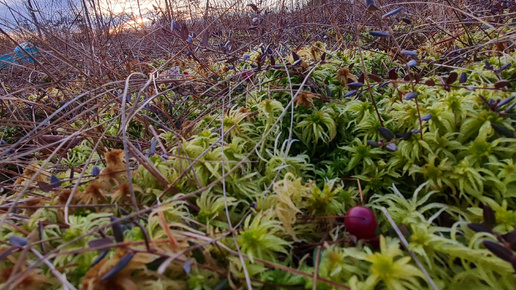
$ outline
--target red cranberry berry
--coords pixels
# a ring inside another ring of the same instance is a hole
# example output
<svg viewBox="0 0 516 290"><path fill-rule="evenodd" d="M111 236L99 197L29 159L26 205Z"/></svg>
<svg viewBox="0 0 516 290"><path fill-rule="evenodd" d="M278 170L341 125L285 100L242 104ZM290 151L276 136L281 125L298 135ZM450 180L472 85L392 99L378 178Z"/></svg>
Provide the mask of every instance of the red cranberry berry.
<svg viewBox="0 0 516 290"><path fill-rule="evenodd" d="M254 73L253 70L244 70L242 73L242 78L246 81L250 81Z"/></svg>
<svg viewBox="0 0 516 290"><path fill-rule="evenodd" d="M346 214L344 223L346 228L349 233L357 237L357 239L371 239L376 237L377 222L375 214L369 209L365 207L359 206L355 206L348 210Z"/></svg>

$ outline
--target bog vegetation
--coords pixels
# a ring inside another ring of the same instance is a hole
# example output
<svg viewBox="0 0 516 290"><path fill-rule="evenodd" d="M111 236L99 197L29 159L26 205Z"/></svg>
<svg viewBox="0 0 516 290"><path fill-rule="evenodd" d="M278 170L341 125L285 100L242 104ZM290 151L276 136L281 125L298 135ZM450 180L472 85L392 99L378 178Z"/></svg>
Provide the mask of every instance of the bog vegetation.
<svg viewBox="0 0 516 290"><path fill-rule="evenodd" d="M208 5L200 17L189 17L155 6L152 22L114 29L107 19L116 19L116 15L80 14L81 26L52 26L35 16L32 26L1 33L6 54L22 42L30 42L39 50L36 57L9 63L2 71L1 108L0 282L4 287L22 289L491 289L512 289L516 283L516 130L516 5L511 1L383 1L348 2L314 1L307 4L266 6L243 3L216 9Z"/></svg>

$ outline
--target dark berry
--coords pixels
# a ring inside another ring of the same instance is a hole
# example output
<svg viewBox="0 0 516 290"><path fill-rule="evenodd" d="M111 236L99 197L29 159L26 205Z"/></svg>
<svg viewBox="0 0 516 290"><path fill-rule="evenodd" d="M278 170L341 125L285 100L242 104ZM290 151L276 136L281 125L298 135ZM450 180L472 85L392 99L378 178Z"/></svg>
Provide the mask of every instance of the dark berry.
<svg viewBox="0 0 516 290"><path fill-rule="evenodd" d="M349 233L355 236L359 239L371 239L376 237L377 222L375 214L369 209L365 207L359 206L355 206L348 210L347 214L346 214L344 223L346 228Z"/></svg>

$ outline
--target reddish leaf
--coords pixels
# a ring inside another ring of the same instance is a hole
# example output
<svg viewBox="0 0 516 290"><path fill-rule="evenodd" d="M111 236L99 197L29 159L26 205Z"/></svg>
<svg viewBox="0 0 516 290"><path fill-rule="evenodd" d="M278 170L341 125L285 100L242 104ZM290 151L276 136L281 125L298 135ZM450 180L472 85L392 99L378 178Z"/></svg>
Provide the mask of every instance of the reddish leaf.
<svg viewBox="0 0 516 290"><path fill-rule="evenodd" d="M508 87L510 84L510 82L506 80L501 80L497 82L494 85L495 88L497 89L501 89L505 87Z"/></svg>
<svg viewBox="0 0 516 290"><path fill-rule="evenodd" d="M373 74L368 74L368 77L373 80L377 82L381 82L382 80L383 79L378 76L379 75Z"/></svg>
<svg viewBox="0 0 516 290"><path fill-rule="evenodd" d="M246 5L253 9L256 13L258 11L258 7L254 4L248 4Z"/></svg>
<svg viewBox="0 0 516 290"><path fill-rule="evenodd" d="M40 189L45 192L49 192L53 190L54 188L54 186L53 186L48 183L42 181L38 181L37 183Z"/></svg>
<svg viewBox="0 0 516 290"><path fill-rule="evenodd" d="M446 80L446 84L449 85L453 84L456 80L457 80L458 76L457 72L451 72L447 79Z"/></svg>
<svg viewBox="0 0 516 290"><path fill-rule="evenodd" d="M388 74L388 78L392 80L394 80L398 79L398 74L396 70L396 68L392 68L394 69L389 70Z"/></svg>

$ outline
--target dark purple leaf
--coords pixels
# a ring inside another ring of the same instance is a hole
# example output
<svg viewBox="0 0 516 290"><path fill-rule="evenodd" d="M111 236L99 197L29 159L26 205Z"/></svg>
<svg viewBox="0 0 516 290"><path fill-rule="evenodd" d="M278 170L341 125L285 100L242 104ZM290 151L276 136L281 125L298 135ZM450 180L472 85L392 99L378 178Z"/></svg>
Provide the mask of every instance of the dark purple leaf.
<svg viewBox="0 0 516 290"><path fill-rule="evenodd" d="M490 107L490 105L488 101L481 95L479 95L479 96L484 103L489 107Z"/></svg>
<svg viewBox="0 0 516 290"><path fill-rule="evenodd" d="M402 21L407 24L409 25L413 22L408 18L401 18Z"/></svg>
<svg viewBox="0 0 516 290"><path fill-rule="evenodd" d="M156 271L163 262L167 260L167 257L162 256L162 257L157 258L151 262L146 264L147 268L153 271Z"/></svg>
<svg viewBox="0 0 516 290"><path fill-rule="evenodd" d="M498 133L503 136L511 138L515 137L515 131L509 129L504 126L496 124L497 123L491 123L492 128Z"/></svg>
<svg viewBox="0 0 516 290"><path fill-rule="evenodd" d="M514 97L516 96L511 96L513 97L510 97L501 101L498 103L498 107L501 107L509 103L516 98Z"/></svg>
<svg viewBox="0 0 516 290"><path fill-rule="evenodd" d="M114 276L122 270L130 262L134 255L133 253L129 253L125 255L118 261L118 262L107 274L102 277L101 281L104 281Z"/></svg>
<svg viewBox="0 0 516 290"><path fill-rule="evenodd" d="M303 62L301 61L303 60L299 59L293 62L295 63L291 64L294 66L298 66Z"/></svg>
<svg viewBox="0 0 516 290"><path fill-rule="evenodd" d="M13 253L16 248L15 247L11 247L3 251L0 255L0 262L1 262L5 261L10 254Z"/></svg>
<svg viewBox="0 0 516 290"><path fill-rule="evenodd" d="M23 247L27 245L28 243L27 239L14 235L9 237L9 243L14 246L21 247Z"/></svg>
<svg viewBox="0 0 516 290"><path fill-rule="evenodd" d="M492 70L493 68L493 67L486 59L484 69Z"/></svg>
<svg viewBox="0 0 516 290"><path fill-rule="evenodd" d="M353 83L349 83L348 86L352 88L359 88L363 86L364 84L360 82L351 82Z"/></svg>
<svg viewBox="0 0 516 290"><path fill-rule="evenodd" d="M459 83L461 83L461 84L466 82L467 80L467 74L464 72L462 72L459 77Z"/></svg>
<svg viewBox="0 0 516 290"><path fill-rule="evenodd" d="M292 54L294 62L296 62L296 61L300 60L300 58L296 52L292 51Z"/></svg>
<svg viewBox="0 0 516 290"><path fill-rule="evenodd" d="M113 239L112 239L108 237L104 238L90 241L88 243L89 247L93 248L100 247L113 244Z"/></svg>
<svg viewBox="0 0 516 290"><path fill-rule="evenodd" d="M509 262L513 254L510 250L503 246L495 242L491 241L483 241L482 244L491 252L498 257L504 260Z"/></svg>
<svg viewBox="0 0 516 290"><path fill-rule="evenodd" d="M501 72L511 66L511 63L508 63L502 66L498 69L498 72Z"/></svg>
<svg viewBox="0 0 516 290"><path fill-rule="evenodd" d="M427 121L431 119L432 115L430 112L429 114L427 114L421 117L422 122L423 121Z"/></svg>
<svg viewBox="0 0 516 290"><path fill-rule="evenodd" d="M143 226L136 221L133 221L133 225L134 224L139 227L141 232L142 232L144 239L147 250L150 251L149 237L147 232Z"/></svg>
<svg viewBox="0 0 516 290"><path fill-rule="evenodd" d="M183 264L183 270L184 270L186 274L190 274L191 270L192 263L191 259L187 259Z"/></svg>
<svg viewBox="0 0 516 290"><path fill-rule="evenodd" d="M409 140L413 135L412 131L409 131L403 135L402 139L405 140Z"/></svg>
<svg viewBox="0 0 516 290"><path fill-rule="evenodd" d="M473 223L471 223L467 225L470 229L476 232L483 232L492 233L492 231L491 227L487 226L483 224Z"/></svg>
<svg viewBox="0 0 516 290"><path fill-rule="evenodd" d="M92 174L94 176L98 176L100 174L100 170L98 166L94 165L96 166L93 166L91 175Z"/></svg>
<svg viewBox="0 0 516 290"><path fill-rule="evenodd" d="M397 147L395 143L390 143L385 146L385 147L388 151L395 152L397 151Z"/></svg>
<svg viewBox="0 0 516 290"><path fill-rule="evenodd" d="M395 15L402 11L402 8L398 8L396 9L391 11L383 15L382 18L384 19L391 16Z"/></svg>
<svg viewBox="0 0 516 290"><path fill-rule="evenodd" d="M356 94L357 92L357 90L350 90L352 91L348 91L348 93L344 96L345 98L350 97Z"/></svg>
<svg viewBox="0 0 516 290"><path fill-rule="evenodd" d="M395 137L394 133L390 130L384 127L379 127L380 134L387 140L391 140Z"/></svg>
<svg viewBox="0 0 516 290"><path fill-rule="evenodd" d="M101 251L98 257L94 260L90 266L90 268L95 266L97 264L107 255L109 251L107 250L103 250L105 251Z"/></svg>
<svg viewBox="0 0 516 290"><path fill-rule="evenodd" d="M487 204L486 203L483 207L483 223L489 226L495 226L496 224L496 217L494 212L491 207Z"/></svg>
<svg viewBox="0 0 516 290"><path fill-rule="evenodd" d="M171 26L171 30L174 31L174 30L181 31L181 27L182 29L181 25L174 20L172 20Z"/></svg>
<svg viewBox="0 0 516 290"><path fill-rule="evenodd" d="M156 142L155 138L152 138L151 141L150 151L150 155L154 155L155 154L156 146Z"/></svg>
<svg viewBox="0 0 516 290"><path fill-rule="evenodd" d="M410 92L405 95L405 100L409 100L414 99L418 97L418 93L414 92Z"/></svg>
<svg viewBox="0 0 516 290"><path fill-rule="evenodd" d="M410 67L413 67L417 65L417 61L412 59L413 60L411 60L406 64Z"/></svg>
<svg viewBox="0 0 516 290"><path fill-rule="evenodd" d="M504 240L508 242L513 250L516 250L516 230L514 230L504 235Z"/></svg>
<svg viewBox="0 0 516 290"><path fill-rule="evenodd" d="M43 241L44 237L44 230L42 220L38 221L38 228L39 240L42 241ZM43 242L41 242L40 246L41 244L42 253L46 254L46 250L45 243Z"/></svg>
<svg viewBox="0 0 516 290"><path fill-rule="evenodd" d="M446 84L449 85L453 84L456 80L457 80L458 76L457 72L451 72L447 79L446 80Z"/></svg>
<svg viewBox="0 0 516 290"><path fill-rule="evenodd" d="M508 87L510 84L511 83L507 80L501 80L497 82L494 85L495 88L497 89L501 89L505 87Z"/></svg>
<svg viewBox="0 0 516 290"><path fill-rule="evenodd" d="M433 86L435 85L435 81L433 79L429 79L424 83L428 86Z"/></svg>
<svg viewBox="0 0 516 290"><path fill-rule="evenodd" d="M366 6L369 11L374 11L379 10L379 9L376 4L374 0L366 0Z"/></svg>
<svg viewBox="0 0 516 290"><path fill-rule="evenodd" d="M54 188L53 186L48 183L41 181L37 181L37 183L40 189L45 192L49 192L53 190Z"/></svg>
<svg viewBox="0 0 516 290"><path fill-rule="evenodd" d="M365 79L365 77L364 73L361 73L359 77L358 78L357 82L362 83L364 83Z"/></svg>
<svg viewBox="0 0 516 290"><path fill-rule="evenodd" d="M55 188L59 187L62 184L58 177L54 176L56 175L51 175L50 180L50 184Z"/></svg>
<svg viewBox="0 0 516 290"><path fill-rule="evenodd" d="M418 134L421 133L421 130L417 129L414 129L410 131L414 134Z"/></svg>
<svg viewBox="0 0 516 290"><path fill-rule="evenodd" d="M376 37L388 37L389 35L389 33L388 32L376 31L369 31L369 34Z"/></svg>
<svg viewBox="0 0 516 290"><path fill-rule="evenodd" d="M378 143L374 141L370 140L369 141L368 139L367 144L374 148L379 147Z"/></svg>
<svg viewBox="0 0 516 290"><path fill-rule="evenodd" d="M505 110L506 112L510 112L516 105L516 102L514 102L508 106Z"/></svg>
<svg viewBox="0 0 516 290"><path fill-rule="evenodd" d="M401 53L408 56L416 57L419 55L415 52L410 50L402 50Z"/></svg>
<svg viewBox="0 0 516 290"><path fill-rule="evenodd" d="M114 237L116 242L120 243L124 241L124 237L123 230L121 226L118 221L118 219L112 216L110 217L112 224L113 235Z"/></svg>

